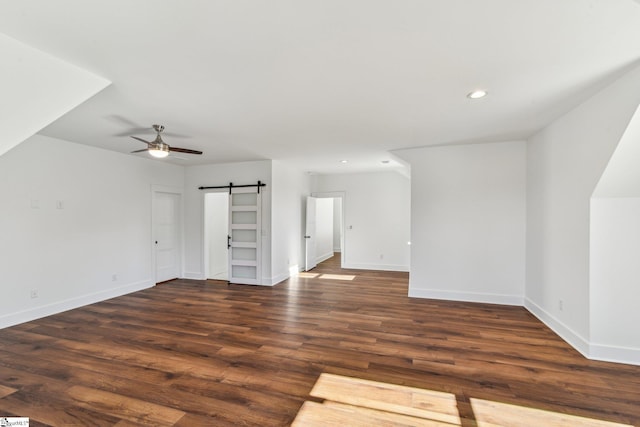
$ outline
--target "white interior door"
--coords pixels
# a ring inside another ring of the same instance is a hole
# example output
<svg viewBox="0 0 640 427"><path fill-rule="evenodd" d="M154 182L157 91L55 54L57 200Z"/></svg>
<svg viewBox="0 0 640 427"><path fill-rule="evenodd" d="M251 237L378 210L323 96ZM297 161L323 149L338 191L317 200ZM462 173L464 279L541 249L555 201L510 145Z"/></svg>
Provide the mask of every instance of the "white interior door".
<svg viewBox="0 0 640 427"><path fill-rule="evenodd" d="M316 213L316 197L307 197L306 210L305 246L305 271L308 271L312 269L316 266Z"/></svg>
<svg viewBox="0 0 640 427"><path fill-rule="evenodd" d="M261 194L257 192L258 188L249 187L247 188L234 188L229 196L229 232L228 237L229 263L228 274L230 283L243 284L261 284Z"/></svg>
<svg viewBox="0 0 640 427"><path fill-rule="evenodd" d="M161 192L154 192L153 225L154 245L155 251L156 283L162 282L174 279L180 277L181 263L180 202L181 198L180 194Z"/></svg>
<svg viewBox="0 0 640 427"><path fill-rule="evenodd" d="M205 218L205 237L204 241L205 277L209 279L218 280L228 280L228 259L229 251L227 247L227 237L229 229L229 197L228 192L213 192L204 194Z"/></svg>

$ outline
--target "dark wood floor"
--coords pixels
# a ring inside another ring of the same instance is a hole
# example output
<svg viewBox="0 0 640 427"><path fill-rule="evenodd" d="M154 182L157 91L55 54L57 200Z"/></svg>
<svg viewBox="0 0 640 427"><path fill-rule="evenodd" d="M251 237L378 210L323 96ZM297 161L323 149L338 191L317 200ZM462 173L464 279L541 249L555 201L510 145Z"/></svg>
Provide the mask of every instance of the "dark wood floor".
<svg viewBox="0 0 640 427"><path fill-rule="evenodd" d="M357 274L354 281L295 278L274 287L256 287L179 279L147 290L6 329L0 330L0 416L30 416L32 426L55 425L129 426L134 425L219 426L227 425L284 426L291 423L319 375L324 372L454 393L465 426L475 425L469 398L479 398L640 426L640 367L586 360L523 308L407 298L407 273L339 270L332 259L318 267L314 272Z"/></svg>

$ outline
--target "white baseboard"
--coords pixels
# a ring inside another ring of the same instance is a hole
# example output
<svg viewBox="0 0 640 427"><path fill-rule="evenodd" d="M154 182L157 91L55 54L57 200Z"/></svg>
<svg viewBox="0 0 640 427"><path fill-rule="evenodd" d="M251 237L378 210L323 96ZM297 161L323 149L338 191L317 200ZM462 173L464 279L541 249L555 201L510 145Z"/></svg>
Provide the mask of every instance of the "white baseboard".
<svg viewBox="0 0 640 427"><path fill-rule="evenodd" d="M525 297L524 307L565 341L573 347L585 357L590 358L590 347L589 342L562 322L538 305L529 299Z"/></svg>
<svg viewBox="0 0 640 427"><path fill-rule="evenodd" d="M326 253L316 257L316 264L318 264L324 261L333 257L335 253L331 252L327 252L329 253Z"/></svg>
<svg viewBox="0 0 640 427"><path fill-rule="evenodd" d="M183 276L183 278L187 279L198 280L206 280L206 279L205 275L201 272L185 272Z"/></svg>
<svg viewBox="0 0 640 427"><path fill-rule="evenodd" d="M529 299L525 299L525 308L529 311L575 349L588 359L610 362L627 364L640 365L640 349L606 345L590 342L581 336L552 315L546 311Z"/></svg>
<svg viewBox="0 0 640 427"><path fill-rule="evenodd" d="M409 272L409 266L403 265L378 264L369 264L349 263L345 263L341 268L348 269L356 269L371 270L388 271L392 271Z"/></svg>
<svg viewBox="0 0 640 427"><path fill-rule="evenodd" d="M288 273L284 273L273 277L262 277L262 283L255 286L273 286L289 278L290 277ZM199 272L185 272L183 278L187 279L196 280L206 280L203 274Z"/></svg>
<svg viewBox="0 0 640 427"><path fill-rule="evenodd" d="M408 297L435 299L457 301L506 305L511 305L522 306L524 298L518 295L490 294L488 293L478 293L466 292L450 291L427 289L417 289L409 287Z"/></svg>
<svg viewBox="0 0 640 427"><path fill-rule="evenodd" d="M273 286L286 280L289 279L290 275L289 273L283 273L271 278L268 282L267 286Z"/></svg>
<svg viewBox="0 0 640 427"><path fill-rule="evenodd" d="M523 306L532 314L577 351L587 358L593 360L636 365L640 365L640 349L606 345L602 344L591 343L548 312L529 299L521 296L492 294L460 292L425 289L416 289L410 288L407 296L411 297L482 303Z"/></svg>
<svg viewBox="0 0 640 427"><path fill-rule="evenodd" d="M51 303L21 311L4 315L0 317L0 329L34 320L66 311L95 303L141 290L149 288L154 286L154 282L150 279L143 281L134 283L110 289Z"/></svg>
<svg viewBox="0 0 640 427"><path fill-rule="evenodd" d="M288 274L284 273L275 277L262 277L262 283L255 285L246 285L249 286L272 286L285 280L289 278ZM207 280L201 272L185 272L183 278L193 280Z"/></svg>
<svg viewBox="0 0 640 427"><path fill-rule="evenodd" d="M590 343L589 359L603 361L627 364L638 365L640 366L640 349L636 348L629 348Z"/></svg>
<svg viewBox="0 0 640 427"><path fill-rule="evenodd" d="M220 268L213 272L211 271L209 271L209 275L212 277L220 276L223 275L227 275L228 271L227 272L227 268Z"/></svg>

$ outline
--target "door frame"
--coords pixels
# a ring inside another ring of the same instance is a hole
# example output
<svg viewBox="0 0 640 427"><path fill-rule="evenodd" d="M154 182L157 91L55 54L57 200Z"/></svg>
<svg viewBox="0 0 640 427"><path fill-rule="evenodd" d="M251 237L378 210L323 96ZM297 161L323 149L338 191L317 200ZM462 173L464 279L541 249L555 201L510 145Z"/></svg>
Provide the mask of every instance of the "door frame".
<svg viewBox="0 0 640 427"><path fill-rule="evenodd" d="M309 195L312 197L319 198L341 198L341 239L341 269L345 264L346 257L347 251L347 239L345 231L346 229L345 223L346 201L346 191L335 191L333 192L313 192Z"/></svg>
<svg viewBox="0 0 640 427"><path fill-rule="evenodd" d="M151 222L150 227L151 237L150 241L151 265L151 275L154 287L157 283L157 272L156 249L155 239L156 233L155 225L156 221L156 195L159 193L167 193L179 196L178 210L180 216L179 223L176 228L179 234L178 238L179 262L179 277L184 277L184 203L184 192L182 188L169 186L151 184Z"/></svg>

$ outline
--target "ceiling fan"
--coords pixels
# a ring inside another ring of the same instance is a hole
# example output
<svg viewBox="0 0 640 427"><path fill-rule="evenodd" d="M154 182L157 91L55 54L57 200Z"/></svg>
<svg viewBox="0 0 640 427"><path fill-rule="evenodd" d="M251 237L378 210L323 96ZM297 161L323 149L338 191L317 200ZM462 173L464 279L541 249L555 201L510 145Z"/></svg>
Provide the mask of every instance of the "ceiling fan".
<svg viewBox="0 0 640 427"><path fill-rule="evenodd" d="M153 156L157 158L163 158L168 156L170 152L176 152L201 155L204 152L200 151L176 147L171 147L162 140L161 135L164 129L164 125L151 125L157 134L155 140L151 141L147 141L141 138L134 136L130 137L147 144L147 148L131 152L136 153L147 151Z"/></svg>

